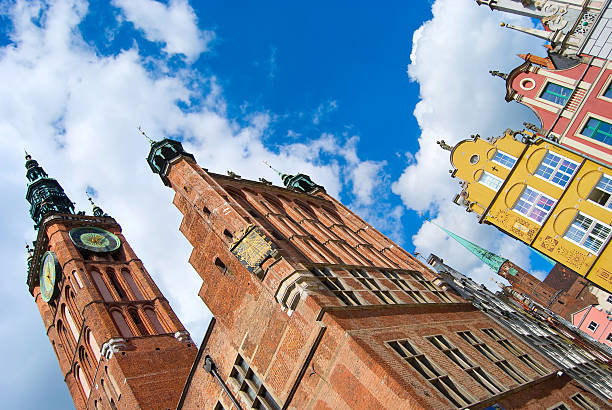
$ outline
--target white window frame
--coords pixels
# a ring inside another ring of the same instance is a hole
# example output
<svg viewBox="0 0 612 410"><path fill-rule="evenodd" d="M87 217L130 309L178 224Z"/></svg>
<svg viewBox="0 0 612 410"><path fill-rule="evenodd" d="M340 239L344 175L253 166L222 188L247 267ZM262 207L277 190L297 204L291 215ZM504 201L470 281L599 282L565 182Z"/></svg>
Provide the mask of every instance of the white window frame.
<svg viewBox="0 0 612 410"><path fill-rule="evenodd" d="M612 83L612 75L609 75L608 78L601 89L598 95L598 98L611 102L612 102L612 98L605 96L604 94L607 89Z"/></svg>
<svg viewBox="0 0 612 410"><path fill-rule="evenodd" d="M610 179L612 182L612 176L605 174L602 173L597 183L592 189L590 193L589 192L589 198L596 189L610 194L610 196L607 201L606 204L603 205L590 199L587 197L587 200L592 203L596 205L604 208L610 210L612 210L612 190L610 191L603 190L599 188L598 187L598 186L604 177L605 178Z"/></svg>
<svg viewBox="0 0 612 410"><path fill-rule="evenodd" d="M563 236L564 239L586 250L590 253L594 255L599 255L599 254L609 241L612 234L612 226L609 225L591 216L586 214L579 211L577 212L572 221L567 228ZM603 239L602 243L598 250L596 251L583 245L586 239L588 238L596 224L600 224L606 227L610 228L610 231L605 239ZM578 215L582 215L582 216L591 220L589 226L586 230L581 229L579 230L584 230L584 234L579 243L573 239L568 237L567 235Z"/></svg>
<svg viewBox="0 0 612 410"><path fill-rule="evenodd" d="M554 151L548 150L546 154L542 159L539 164L534 174L534 176L540 179L548 182L556 186L563 188L567 188L571 181L573 177L579 169L580 163L570 159ZM556 174L561 172L559 169L563 163L563 161L567 161L576 165L576 169L574 171L569 177L568 181L566 185L562 185L551 180L556 176ZM550 154L560 158L559 162L551 174L550 177L546 178L538 174L538 172L542 166L552 168L551 166L543 164L544 159Z"/></svg>
<svg viewBox="0 0 612 410"><path fill-rule="evenodd" d="M599 325L597 322L593 321L591 321L587 327L588 330L592 332L594 332L598 329ZM592 330L591 327L594 323L595 325L595 326Z"/></svg>
<svg viewBox="0 0 612 410"><path fill-rule="evenodd" d="M576 88L576 87L566 83L563 83L551 80L550 78L546 78L544 83L540 89L538 93L536 98L541 101L554 106L555 107L562 107L560 108L566 107L570 100ZM545 98L543 96L549 84L553 84L570 90L570 94L563 105Z"/></svg>
<svg viewBox="0 0 612 410"><path fill-rule="evenodd" d="M515 166L518 159L515 157L501 150L497 149L493 157L492 162L504 167L504 168L511 169ZM514 165L513 163L512 167L508 167L507 165L495 160L495 154L496 156L498 152L499 153L502 155L504 155L514 160Z"/></svg>
<svg viewBox="0 0 612 410"><path fill-rule="evenodd" d="M515 202L512 208L513 211L538 224L539 225L543 225L543 224L553 210L557 202L557 200L529 186L525 186L525 187ZM545 197L553 202L551 209L545 216L542 221L538 221L528 215L530 211L534 209L538 201L541 197ZM523 195L527 189L529 189L539 195L531 205L528 212L524 213L518 210L516 207Z"/></svg>
<svg viewBox="0 0 612 410"><path fill-rule="evenodd" d="M496 192L500 189L503 184L504 180L486 171L483 171L483 172L479 178L477 182ZM498 185L497 187L491 186L493 185L488 184L483 181L483 177L488 177L495 181Z"/></svg>

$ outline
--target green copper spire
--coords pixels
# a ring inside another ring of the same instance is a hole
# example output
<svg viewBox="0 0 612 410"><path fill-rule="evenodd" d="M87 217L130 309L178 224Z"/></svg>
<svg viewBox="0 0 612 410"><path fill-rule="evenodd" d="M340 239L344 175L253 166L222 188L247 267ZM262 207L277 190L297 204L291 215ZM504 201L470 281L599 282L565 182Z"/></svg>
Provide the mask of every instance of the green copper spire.
<svg viewBox="0 0 612 410"><path fill-rule="evenodd" d="M35 224L35 229L38 229L44 216L49 213L63 213L70 214L74 213L74 208L73 204L67 196L59 183L54 179L49 177L42 167L26 152L25 160L26 176L28 180L28 184L26 194L26 199L31 205L30 210L30 214Z"/></svg>
<svg viewBox="0 0 612 410"><path fill-rule="evenodd" d="M323 187L314 183L309 176L305 174L299 173L295 175L286 174L282 173L271 166L268 162L264 161L265 164L279 175L283 182L286 188L296 190L294 191L305 193L310 193L316 189L324 189Z"/></svg>
<svg viewBox="0 0 612 410"><path fill-rule="evenodd" d="M498 274L500 267L509 259L501 257L481 247L466 239L459 236L440 226L431 220L430 222L437 226L464 247L471 252ZM510 268L510 275L516 275L517 271L513 268Z"/></svg>

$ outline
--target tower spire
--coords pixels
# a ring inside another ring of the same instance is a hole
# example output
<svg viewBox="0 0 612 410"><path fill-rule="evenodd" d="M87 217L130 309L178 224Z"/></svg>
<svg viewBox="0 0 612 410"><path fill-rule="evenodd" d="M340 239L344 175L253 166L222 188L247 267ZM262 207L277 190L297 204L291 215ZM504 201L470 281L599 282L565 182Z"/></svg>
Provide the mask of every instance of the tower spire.
<svg viewBox="0 0 612 410"><path fill-rule="evenodd" d="M43 217L49 213L59 213L74 214L74 203L68 198L60 184L54 179L49 177L48 175L36 160L32 159L31 155L26 151L25 159L26 175L28 182L26 194L26 200L31 204L30 211L31 218L33 219L35 229L38 229Z"/></svg>
<svg viewBox="0 0 612 410"><path fill-rule="evenodd" d="M430 222L435 225L481 260L493 270L498 273L501 267L508 259L502 257L491 252L456 234L442 227L434 222L430 220Z"/></svg>
<svg viewBox="0 0 612 410"><path fill-rule="evenodd" d="M100 207L96 205L90 195L86 192L88 199L92 206L93 215L99 217L104 216L108 216Z"/></svg>
<svg viewBox="0 0 612 410"><path fill-rule="evenodd" d="M505 27L537 37L548 41L552 43L554 41L556 32L523 27L510 24L507 24L503 22L499 24L501 27Z"/></svg>
<svg viewBox="0 0 612 410"><path fill-rule="evenodd" d="M279 175L283 182L286 188L296 190L294 191L305 193L311 193L317 189L324 189L323 187L313 182L309 176L305 174L299 173L295 175L288 174L282 173L276 169L271 166L267 161L263 161L267 166L273 170Z"/></svg>

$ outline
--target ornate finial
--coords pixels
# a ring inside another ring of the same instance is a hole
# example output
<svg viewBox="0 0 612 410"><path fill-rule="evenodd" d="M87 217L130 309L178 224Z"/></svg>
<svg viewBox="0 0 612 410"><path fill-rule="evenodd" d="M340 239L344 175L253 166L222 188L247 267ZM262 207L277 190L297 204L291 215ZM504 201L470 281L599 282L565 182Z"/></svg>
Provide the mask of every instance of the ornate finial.
<svg viewBox="0 0 612 410"><path fill-rule="evenodd" d="M437 141L437 144L440 145L441 148L448 151L452 151L453 147L449 146L451 145L446 144L444 140Z"/></svg>
<svg viewBox="0 0 612 410"><path fill-rule="evenodd" d="M31 159L31 155L29 154L25 148L24 149L26 162L27 161Z"/></svg>
<svg viewBox="0 0 612 410"><path fill-rule="evenodd" d="M92 206L93 214L95 216L99 217L104 216L108 216L100 207L96 205L90 195L86 192L86 194L88 197L88 199Z"/></svg>
<svg viewBox="0 0 612 410"><path fill-rule="evenodd" d="M505 27L506 25L506 23L505 22L501 22L500 25L500 27Z"/></svg>
<svg viewBox="0 0 612 410"><path fill-rule="evenodd" d="M537 133L542 133L542 130L535 125L531 123L527 122L524 122L523 125L524 125L526 129L533 131Z"/></svg>
<svg viewBox="0 0 612 410"><path fill-rule="evenodd" d="M154 141L146 134L144 130L142 130L141 126L138 126L137 128L140 133L147 139L150 144L151 145L155 144L156 141Z"/></svg>
<svg viewBox="0 0 612 410"><path fill-rule="evenodd" d="M273 167L266 161L264 159L263 163L267 165L267 166L273 170L280 176L284 175L279 171Z"/></svg>
<svg viewBox="0 0 612 410"><path fill-rule="evenodd" d="M502 72L495 70L490 70L489 73L493 76L497 76L505 80L509 79L508 78L508 75Z"/></svg>

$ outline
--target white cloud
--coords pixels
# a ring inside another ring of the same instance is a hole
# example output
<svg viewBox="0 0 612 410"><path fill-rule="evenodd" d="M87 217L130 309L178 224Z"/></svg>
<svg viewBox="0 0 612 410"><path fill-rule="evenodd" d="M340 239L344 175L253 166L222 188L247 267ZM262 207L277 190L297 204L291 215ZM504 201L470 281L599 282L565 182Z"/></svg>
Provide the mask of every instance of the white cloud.
<svg viewBox="0 0 612 410"><path fill-rule="evenodd" d="M314 115L312 120L313 124L318 125L324 117L337 110L338 108L338 104L336 100L331 100L320 104L315 111Z"/></svg>
<svg viewBox="0 0 612 410"><path fill-rule="evenodd" d="M536 122L531 111L517 103L507 104L504 99L505 89L503 81L488 74L488 70L499 69L507 72L522 62L515 54L526 52L545 54L541 41L519 33L499 27L499 22L503 20L526 26L532 25L529 19L502 13L492 12L488 7L479 7L471 0L438 0L432 5L433 19L423 24L414 34L408 74L411 80L419 83L421 99L413 111L422 131L419 140L419 149L392 188L394 193L398 194L407 208L422 213L434 214L438 223L484 247L512 260L524 268L529 269L528 249L516 241L500 233L495 228L477 224L476 218L450 202L459 191L458 180L450 178L448 171L451 167L448 151L443 151L435 142L443 138L450 146L476 132L483 136L500 135L505 128L520 128L523 121ZM435 250L452 266L472 274L477 280L488 282L493 273L431 223L425 223L413 238L417 250L425 255Z"/></svg>
<svg viewBox="0 0 612 410"><path fill-rule="evenodd" d="M56 399L57 409L70 406L52 349L45 337L37 309L24 284L26 275L24 241L32 241L35 236L23 196L26 186L23 152L25 146L53 178L57 179L77 206L90 212L85 193L87 186L98 192L96 202L121 224L126 237L198 344L210 314L197 295L201 280L187 263L191 248L178 229L182 217L172 204L173 194L150 170L145 160L149 145L135 130L140 124L154 140L174 134L183 137L185 148L194 154L200 165L214 172L225 173L228 167L246 178L255 180L261 176L276 182L278 177L261 163L265 159L279 167L290 163L289 173L298 170L309 174L332 195L338 195L343 187L341 178L349 161L335 149L341 145L334 136L326 133L311 141L278 146L273 152L262 143L274 115L266 112L247 112L245 124L227 116L223 92L215 77L201 78L201 74L187 69L172 74L163 69L169 56L159 58L141 55L137 46L114 55L105 55L83 41L78 27L88 11L85 0L58 0L47 3L18 0L8 12L13 24L11 44L0 49L0 85L3 91L0 108L0 179L5 197L1 202L3 237L0 250L6 273L0 292L3 312L14 312L3 316L0 337L11 344L12 353L4 362L4 371L12 377L0 385L7 408L25 408L26 403L39 403L44 397L34 399L28 385L48 385L65 396ZM156 2L116 1L128 18L145 31L148 38L165 42L167 54L182 53L192 60L205 49L208 39L197 28L195 16L186 2L172 1L166 6ZM188 105L193 98L199 102L186 112L177 107L178 101ZM360 161L351 153L350 169L359 169Z"/></svg>
<svg viewBox="0 0 612 410"><path fill-rule="evenodd" d="M113 0L112 4L121 9L124 17L138 29L143 31L146 38L151 41L165 43L164 51L170 54L184 54L188 61L193 61L203 52L207 50L209 43L215 37L213 32L200 30L197 25L197 18L192 8L186 0L170 0L167 5L155 0Z"/></svg>

